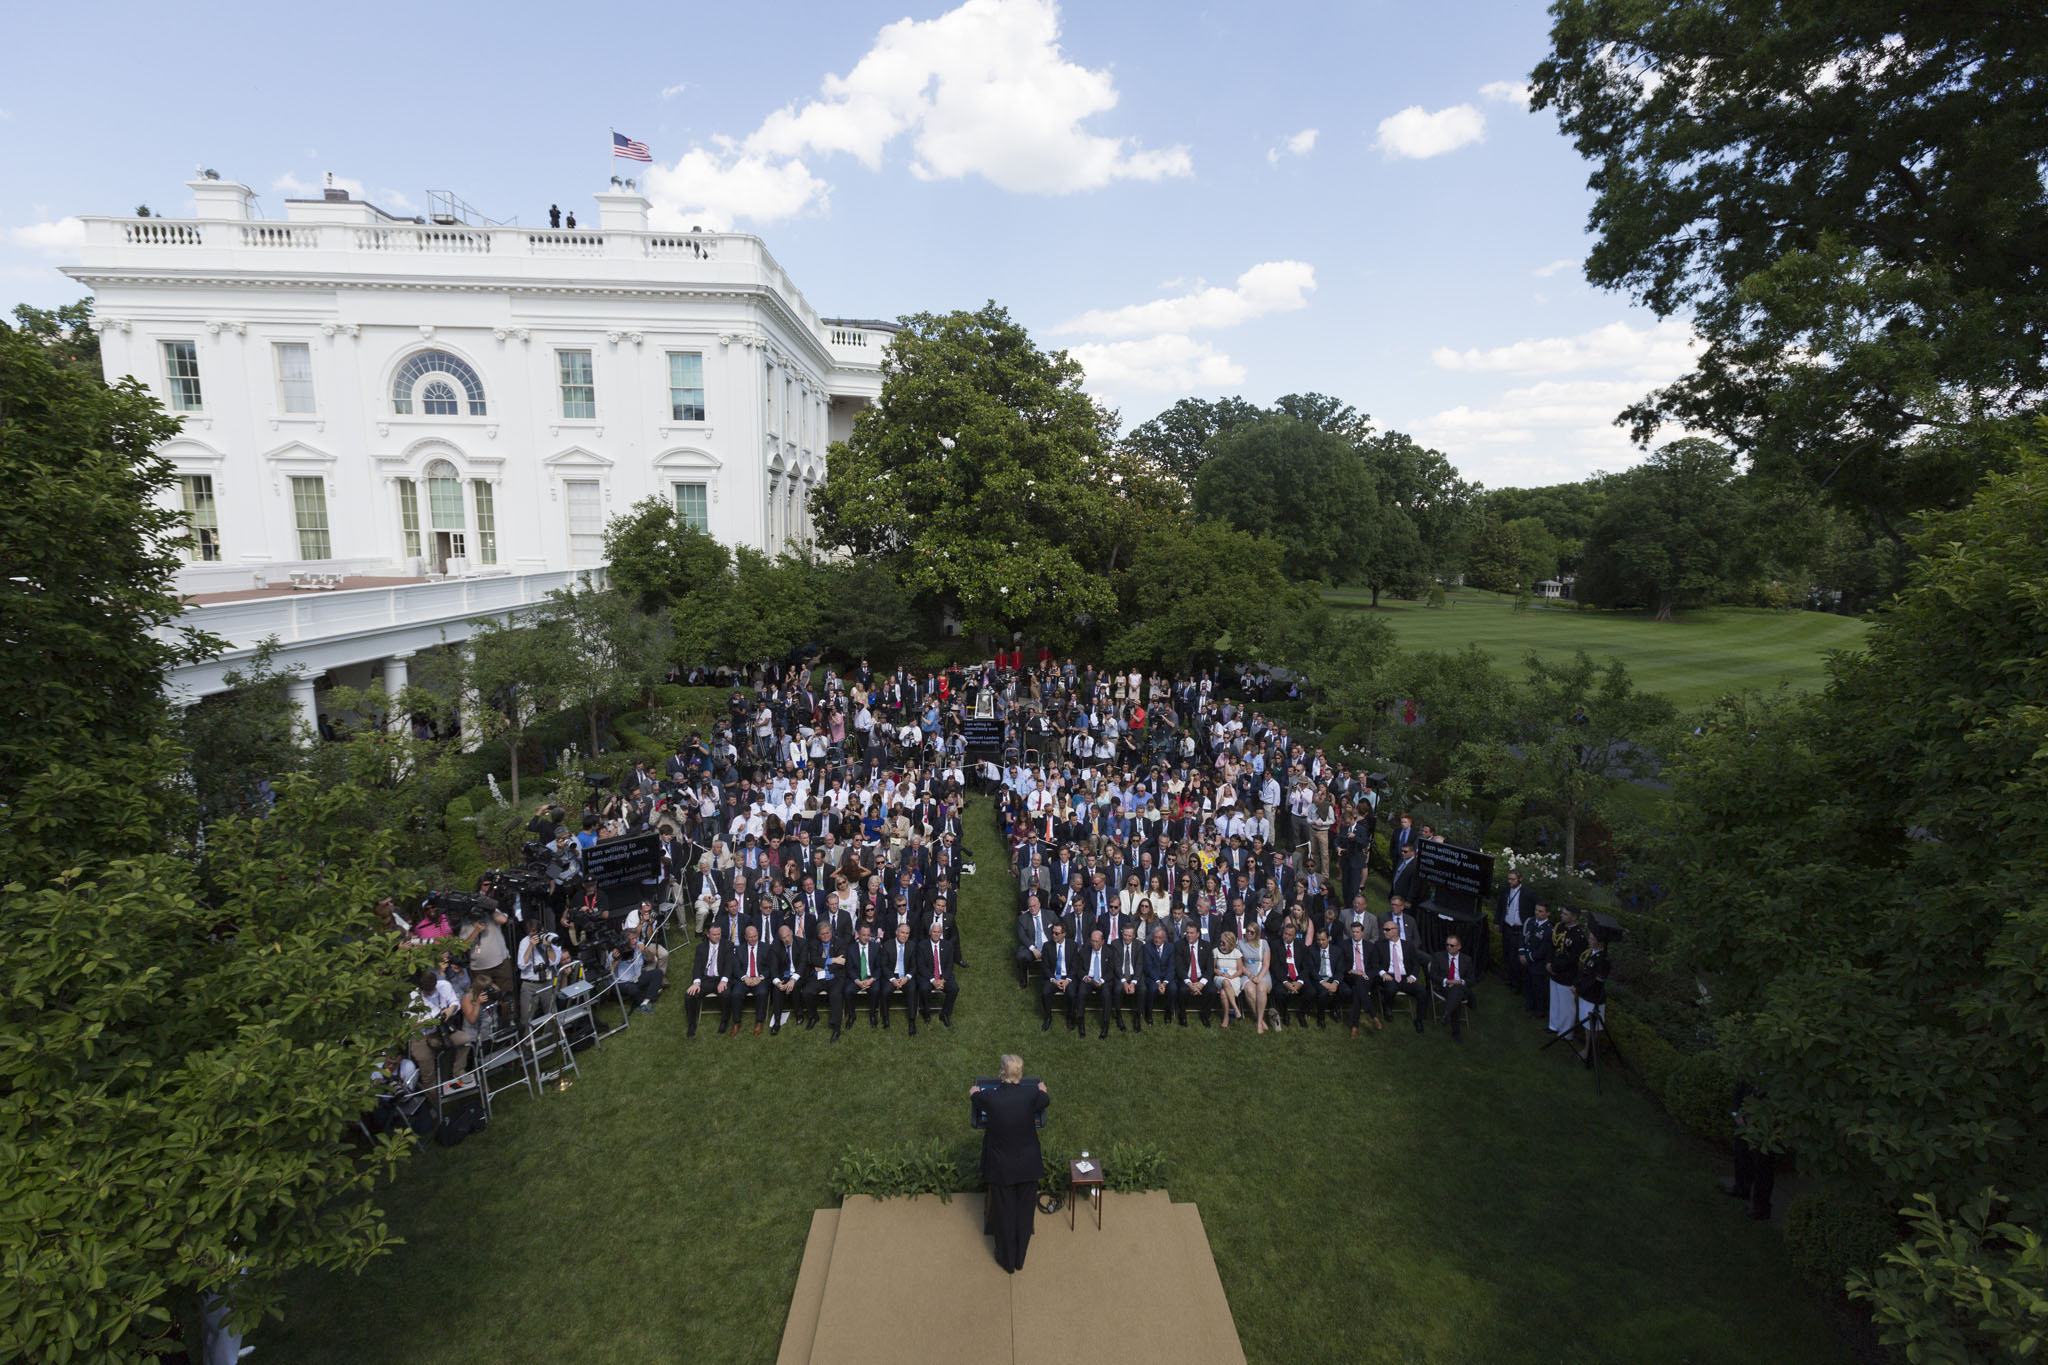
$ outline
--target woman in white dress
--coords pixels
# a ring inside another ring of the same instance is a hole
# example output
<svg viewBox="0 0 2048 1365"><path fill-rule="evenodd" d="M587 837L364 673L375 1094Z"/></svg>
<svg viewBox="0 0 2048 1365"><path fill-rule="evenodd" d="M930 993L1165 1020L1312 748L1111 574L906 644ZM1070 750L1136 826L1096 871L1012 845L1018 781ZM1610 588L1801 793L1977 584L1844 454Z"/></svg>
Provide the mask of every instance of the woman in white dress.
<svg viewBox="0 0 2048 1365"><path fill-rule="evenodd" d="M1242 1018L1244 1013L1239 1004L1239 991L1243 983L1242 954L1238 951L1236 935L1227 929L1221 934L1214 956L1214 972L1223 1008L1222 1027L1227 1029L1233 1017Z"/></svg>

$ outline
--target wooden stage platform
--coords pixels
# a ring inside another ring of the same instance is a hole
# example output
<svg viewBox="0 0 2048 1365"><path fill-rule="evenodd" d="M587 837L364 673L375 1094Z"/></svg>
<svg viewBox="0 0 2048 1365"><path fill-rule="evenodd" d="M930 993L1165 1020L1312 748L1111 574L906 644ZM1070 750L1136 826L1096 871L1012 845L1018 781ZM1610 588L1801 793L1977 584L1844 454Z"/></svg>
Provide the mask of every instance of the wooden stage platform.
<svg viewBox="0 0 2048 1365"><path fill-rule="evenodd" d="M1242 1365L1245 1359L1198 1210L1157 1192L1105 1195L1104 1226L1098 1231L1085 1203L1071 1232L1067 1212L1038 1216L1024 1268L1009 1276L995 1264L992 1239L982 1235L983 1198L978 1194L881 1201L854 1195L840 1209L815 1211L778 1358L778 1365L1001 1365L1169 1365ZM1151 1301L1159 1310L1141 1316L1146 1329L1117 1334L1109 1326L1116 1314L1085 1311L1133 1299Z"/></svg>

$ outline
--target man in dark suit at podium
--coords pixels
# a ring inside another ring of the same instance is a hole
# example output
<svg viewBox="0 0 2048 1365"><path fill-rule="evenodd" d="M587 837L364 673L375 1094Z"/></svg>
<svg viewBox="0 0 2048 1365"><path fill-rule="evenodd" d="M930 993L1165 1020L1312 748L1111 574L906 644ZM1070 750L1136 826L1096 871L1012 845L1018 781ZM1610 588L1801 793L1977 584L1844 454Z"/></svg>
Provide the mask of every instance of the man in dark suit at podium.
<svg viewBox="0 0 2048 1365"><path fill-rule="evenodd" d="M969 1097L975 1115L985 1123L981 1171L988 1188L984 1231L995 1238L996 1259L1004 1271L1014 1273L1023 1265L1035 1217L1037 1186L1045 1171L1036 1127L1037 1115L1049 1107L1049 1095L1042 1081L1034 1090L1022 1086L1023 1067L1020 1056L1008 1054L1001 1058L999 1084L990 1088L970 1086Z"/></svg>

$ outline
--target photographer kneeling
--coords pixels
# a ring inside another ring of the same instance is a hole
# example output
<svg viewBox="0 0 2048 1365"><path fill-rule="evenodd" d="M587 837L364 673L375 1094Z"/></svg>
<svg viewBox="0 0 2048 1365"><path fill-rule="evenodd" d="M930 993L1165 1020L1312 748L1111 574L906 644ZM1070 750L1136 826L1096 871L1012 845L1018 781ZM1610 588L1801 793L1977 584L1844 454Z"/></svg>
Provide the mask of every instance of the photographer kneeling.
<svg viewBox="0 0 2048 1365"><path fill-rule="evenodd" d="M432 970L423 970L415 975L415 990L409 1010L419 1030L410 1047L410 1056L431 1085L464 1073L474 1033L466 1026L473 1022L480 1007L479 998L484 987L475 985L467 995L458 995L453 986ZM452 1069L443 1071L441 1063L452 1059Z"/></svg>
<svg viewBox="0 0 2048 1365"><path fill-rule="evenodd" d="M637 928L625 931L625 946L612 952L612 972L622 998L642 1012L651 1012L665 983L667 951L655 943L641 944Z"/></svg>

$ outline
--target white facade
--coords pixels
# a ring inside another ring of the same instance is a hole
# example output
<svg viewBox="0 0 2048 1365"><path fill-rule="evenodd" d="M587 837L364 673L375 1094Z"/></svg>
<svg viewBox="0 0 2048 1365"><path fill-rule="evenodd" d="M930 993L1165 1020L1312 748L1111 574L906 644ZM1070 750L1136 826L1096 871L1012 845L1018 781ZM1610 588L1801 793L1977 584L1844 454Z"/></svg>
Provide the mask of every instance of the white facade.
<svg viewBox="0 0 2048 1365"><path fill-rule="evenodd" d="M893 327L822 320L756 236L650 231L647 200L630 191L598 195L599 223L566 230L400 219L331 189L325 199L287 202L284 221L256 219L247 187L204 178L191 182L197 216L187 219L88 217L82 261L65 272L93 291L107 378L136 377L185 422L165 451L182 477L178 498L205 530L179 585L190 595L277 589L294 570L394 579L508 576L551 582L602 563L602 525L648 495L673 500L721 541L779 553L810 537L809 499L825 476L825 449L880 392L879 360ZM306 671L389 656L373 626L347 659L300 657ZM218 688L218 666L180 682L198 695ZM242 653L256 642L212 625L213 603L193 609ZM396 598L384 607L392 624L411 613ZM408 584L367 589L404 598Z"/></svg>

